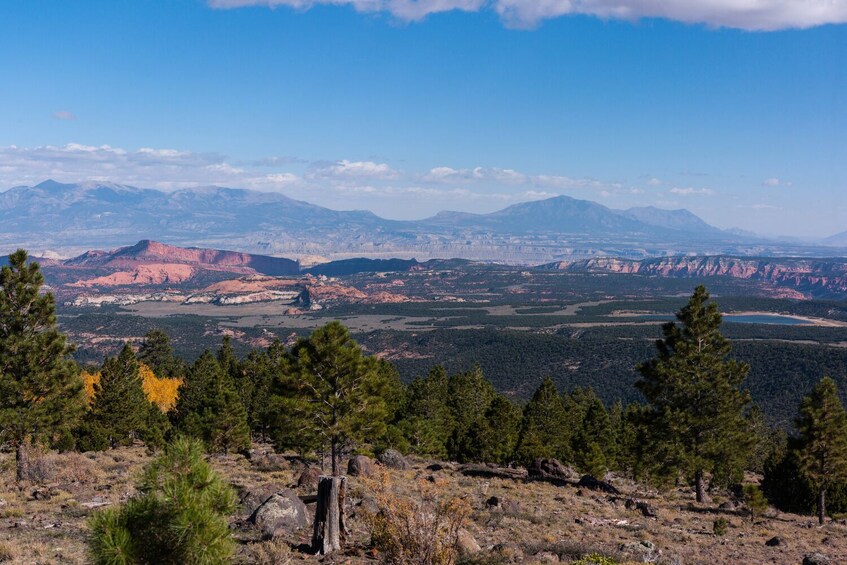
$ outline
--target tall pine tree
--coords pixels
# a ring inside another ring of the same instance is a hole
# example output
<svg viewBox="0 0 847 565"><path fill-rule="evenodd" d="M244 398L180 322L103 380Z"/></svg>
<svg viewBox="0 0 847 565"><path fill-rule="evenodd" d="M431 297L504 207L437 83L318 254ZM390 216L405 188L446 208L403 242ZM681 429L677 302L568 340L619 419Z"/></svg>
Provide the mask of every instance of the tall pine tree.
<svg viewBox="0 0 847 565"><path fill-rule="evenodd" d="M76 365L69 357L73 349L57 327L53 294L40 294L44 280L37 263L28 263L26 250L19 250L9 256L9 265L0 269L0 440L16 449L16 475L19 480L23 478L27 445L36 442L55 440L64 432L75 426L84 409L83 383Z"/></svg>
<svg viewBox="0 0 847 565"><path fill-rule="evenodd" d="M231 376L223 370L215 357L208 350L191 366L179 391L179 395L174 411L174 424L179 431L187 435L203 440L210 451L224 453L249 449L250 437L246 411Z"/></svg>
<svg viewBox="0 0 847 565"><path fill-rule="evenodd" d="M185 372L185 363L179 358L175 357L169 336L163 330L156 328L147 332L139 348L137 357L139 361L146 365L160 378L181 378Z"/></svg>
<svg viewBox="0 0 847 565"><path fill-rule="evenodd" d="M516 456L521 463L528 465L538 458L545 457L553 457L565 462L573 460L570 441L572 435L571 422L560 395L552 379L547 377L542 382L524 408Z"/></svg>
<svg viewBox="0 0 847 565"><path fill-rule="evenodd" d="M342 449L378 436L384 431L390 413L384 395L387 387L385 372L380 370L377 358L364 356L360 346L351 338L347 329L336 320L313 331L309 338L298 343L292 352L295 360L291 373L282 377L278 386L280 393L274 404L279 407L277 433L277 445L282 448L293 447L304 450L310 447L329 446L333 476L338 474L338 465Z"/></svg>
<svg viewBox="0 0 847 565"><path fill-rule="evenodd" d="M817 491L817 510L819 522L824 523L826 512L826 492L833 483L847 479L847 414L839 398L836 383L830 377L825 377L816 386L811 393L802 400L800 411L800 416L796 423L801 436L801 447L799 451L800 467Z"/></svg>
<svg viewBox="0 0 847 565"><path fill-rule="evenodd" d="M99 380L94 386L94 394L89 412L85 419L86 432L83 436L83 448L94 449L131 444L133 440L143 438L149 423L150 411L154 408L148 400L143 390L139 369L139 365L131 346L127 343L116 358L107 358L102 367Z"/></svg>
<svg viewBox="0 0 847 565"><path fill-rule="evenodd" d="M663 339L657 341L658 356L639 366L642 378L636 385L649 401L649 429L654 449L651 457L667 469L679 469L694 481L697 502L705 499L705 474L719 470L725 474L736 475L742 471L752 440L748 432L745 412L750 402L749 392L740 389L749 369L746 364L727 359L732 346L720 333L721 316L715 303L710 301L705 286L697 286L687 305L676 314L678 323L670 322L663 326Z"/></svg>

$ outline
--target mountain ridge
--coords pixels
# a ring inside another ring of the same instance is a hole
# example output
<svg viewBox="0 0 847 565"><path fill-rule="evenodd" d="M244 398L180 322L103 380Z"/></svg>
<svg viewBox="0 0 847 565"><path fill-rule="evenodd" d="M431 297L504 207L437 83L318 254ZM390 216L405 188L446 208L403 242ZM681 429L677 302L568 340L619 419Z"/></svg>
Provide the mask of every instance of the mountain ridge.
<svg viewBox="0 0 847 565"><path fill-rule="evenodd" d="M0 246L10 250L22 246L69 255L96 248L115 248L135 240L152 239L183 247L198 246L206 248L235 247L257 255L294 257L320 255L335 259L362 257L389 259L418 257L422 260L446 256L467 259L529 264L607 255L634 257L662 256L683 253L712 254L730 253L747 254L785 252L772 242L715 228L687 210L665 210L649 207L614 210L601 204L562 195L547 199L517 203L487 214L444 211L423 220L390 220L366 210L334 210L276 193L215 186L179 189L173 192L102 182L64 183L48 180L31 187L16 186L0 194Z"/></svg>

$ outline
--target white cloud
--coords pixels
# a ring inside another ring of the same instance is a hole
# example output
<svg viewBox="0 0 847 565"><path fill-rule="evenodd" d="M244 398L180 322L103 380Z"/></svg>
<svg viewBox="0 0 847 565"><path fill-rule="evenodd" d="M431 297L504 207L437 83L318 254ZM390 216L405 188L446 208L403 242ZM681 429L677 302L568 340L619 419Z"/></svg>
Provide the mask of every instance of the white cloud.
<svg viewBox="0 0 847 565"><path fill-rule="evenodd" d="M575 193L590 191L589 198L638 198L639 189L615 183L557 175L528 174L511 168L489 167L457 168L442 166L422 172L396 170L385 162L344 160L307 163L300 159L290 158L236 161L218 153L200 153L170 148L145 147L137 149L69 143L61 146L40 146L36 147L0 146L0 189L20 185L33 185L49 178L62 182L75 183L90 181L109 182L168 191L199 186L213 185L269 191L281 191L290 196L332 208L350 207L371 209L393 217L415 217L442 209L458 209L480 212L491 211L512 203L549 198L568 192Z"/></svg>
<svg viewBox="0 0 847 565"><path fill-rule="evenodd" d="M62 110L54 112L53 117L58 120L69 121L76 120L76 115L69 111L65 110Z"/></svg>
<svg viewBox="0 0 847 565"><path fill-rule="evenodd" d="M365 179L386 180L395 179L400 177L400 173L392 169L388 164L369 161L356 161L342 160L332 163L319 163L311 170L309 174L311 178L319 178L345 180L356 179Z"/></svg>
<svg viewBox="0 0 847 565"><path fill-rule="evenodd" d="M793 183L789 181L786 181L777 177L771 177L773 178L768 178L762 181L762 186L773 187L790 187Z"/></svg>
<svg viewBox="0 0 847 565"><path fill-rule="evenodd" d="M671 188L669 192L673 194L686 196L691 195L702 195L706 196L715 194L713 190L706 188L696 189L692 187L686 187L682 188L678 187L673 187L675 188Z"/></svg>
<svg viewBox="0 0 847 565"><path fill-rule="evenodd" d="M403 21L417 21L431 14L456 10L472 12L490 10L496 12L507 25L515 27L534 27L544 20L571 15L589 15L605 19L638 20L644 18L662 18L686 23L760 31L768 31L797 28L803 29L828 24L847 23L847 3L842 0L207 0L210 7L224 9L250 6L287 7L298 10L305 10L321 4L349 6L360 12L385 12Z"/></svg>
<svg viewBox="0 0 847 565"><path fill-rule="evenodd" d="M663 184L663 182L661 179L653 177L646 182L650 186L659 186Z"/></svg>
<svg viewBox="0 0 847 565"><path fill-rule="evenodd" d="M743 209L762 210L782 210L782 207L766 204L753 204L751 205L739 205L735 207Z"/></svg>

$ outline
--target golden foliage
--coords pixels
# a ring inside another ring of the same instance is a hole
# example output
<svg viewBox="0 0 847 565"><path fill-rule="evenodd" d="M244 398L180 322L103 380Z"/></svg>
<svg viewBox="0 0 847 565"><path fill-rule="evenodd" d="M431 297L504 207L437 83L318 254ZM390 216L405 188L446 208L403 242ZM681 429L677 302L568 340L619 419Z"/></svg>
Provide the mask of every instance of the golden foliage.
<svg viewBox="0 0 847 565"><path fill-rule="evenodd" d="M386 562L394 564L439 565L452 565L456 562L459 531L466 522L472 511L470 504L462 498L441 499L437 487L422 480L418 482L414 493L409 496L400 496L390 491L390 482L387 475L383 474L378 479L366 482L374 495L378 510L375 514L367 515L373 546L380 551Z"/></svg>
<svg viewBox="0 0 847 565"><path fill-rule="evenodd" d="M182 382L180 379L172 378L158 378L147 365L141 363L139 371L142 378L142 385L147 397L152 403L157 405L162 412L167 412L173 408L178 398L178 389Z"/></svg>
<svg viewBox="0 0 847 565"><path fill-rule="evenodd" d="M94 393L94 385L100 381L100 372L93 372L83 371L81 375L84 385L84 390L86 401L89 405L93 399Z"/></svg>
<svg viewBox="0 0 847 565"><path fill-rule="evenodd" d="M142 380L142 387L149 401L154 404L163 412L168 412L175 404L178 397L178 389L182 382L179 378L158 378L147 365L139 363L139 375ZM94 385L100 381L100 372L94 372L82 371L86 399L89 404L93 400L94 392Z"/></svg>

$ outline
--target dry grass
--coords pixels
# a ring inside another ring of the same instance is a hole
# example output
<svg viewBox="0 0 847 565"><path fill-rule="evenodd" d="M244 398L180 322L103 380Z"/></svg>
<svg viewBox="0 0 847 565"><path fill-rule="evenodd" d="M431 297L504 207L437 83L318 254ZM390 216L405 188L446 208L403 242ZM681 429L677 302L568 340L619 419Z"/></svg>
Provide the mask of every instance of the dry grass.
<svg viewBox="0 0 847 565"><path fill-rule="evenodd" d="M401 496L391 489L389 475L381 472L377 478L366 483L373 496L376 507L374 511L365 514L374 548L380 552L386 562L398 565L408 564L421 565L454 565L458 554L458 540L460 532L472 510L465 498L443 496L437 486L420 479L412 496Z"/></svg>
<svg viewBox="0 0 847 565"><path fill-rule="evenodd" d="M772 509L753 525L744 513L718 510L719 498L708 504L694 504L691 489L678 489L658 496L622 479L615 479L615 485L627 495L647 500L658 509L658 518L648 518L625 508L623 499L571 487L559 487L539 482L524 484L508 480L467 478L452 471L426 472L424 462L416 462L409 471L390 471L383 488L384 502L394 500L392 508L413 511L427 495L431 504L458 499L471 509L465 527L484 550L463 562L469 564L536 563L553 554L563 562L574 561L593 553L620 560L639 560L631 548L645 540L661 551L660 562L714 565L736 563L800 563L804 555L816 551L829 556L832 563L847 562L847 525L833 521L819 528L814 517L779 513ZM18 485L14 480L14 454L0 453L0 561L20 564L87 563L85 517L100 507L120 503L134 494L134 481L144 464L152 459L141 446L93 454L43 454L47 460L32 480ZM308 528L281 539L259 543L259 537L233 517L233 529L241 542L237 561L248 563L318 563L320 558L298 550L311 539ZM349 550L337 563L375 563L370 549L372 523L364 516L382 507L371 483L350 477ZM211 458L214 468L242 490L270 484L282 487L294 484L298 469L249 461L238 454ZM713 522L720 517L728 521L727 533L719 537L713 533ZM785 541L778 547L765 547L766 541L776 535ZM485 503L493 495L503 502L495 509Z"/></svg>

